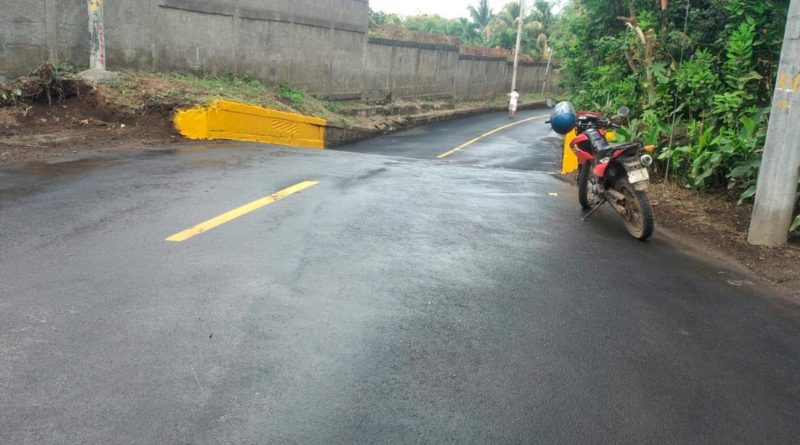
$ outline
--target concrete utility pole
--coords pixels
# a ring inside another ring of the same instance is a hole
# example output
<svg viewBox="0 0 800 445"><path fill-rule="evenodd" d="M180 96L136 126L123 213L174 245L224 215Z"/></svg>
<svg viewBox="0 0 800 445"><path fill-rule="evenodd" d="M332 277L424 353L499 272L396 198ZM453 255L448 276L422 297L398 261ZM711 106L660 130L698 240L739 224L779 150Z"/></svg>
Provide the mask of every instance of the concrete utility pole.
<svg viewBox="0 0 800 445"><path fill-rule="evenodd" d="M547 66L545 74L545 79L543 82L542 90L542 94L544 94L546 89L547 84L549 79L551 66L552 58L552 49L549 50L548 61Z"/></svg>
<svg viewBox="0 0 800 445"><path fill-rule="evenodd" d="M81 73L82 78L95 82L105 82L112 81L117 77L112 73L106 71L105 34L103 10L103 6L104 0L87 0L89 20L89 29L90 47L89 70Z"/></svg>
<svg viewBox="0 0 800 445"><path fill-rule="evenodd" d="M514 60L512 78L511 93L516 89L517 75L519 63L519 56L521 48L521 36L523 31L524 13L524 0L520 0L520 8L518 22L518 30L516 42L516 47L514 55Z"/></svg>
<svg viewBox="0 0 800 445"><path fill-rule="evenodd" d="M800 0L791 0L775 92L772 107L764 153L758 181L758 189L748 239L752 245L777 246L787 242L789 229L797 199L797 188L800 177L800 100Z"/></svg>

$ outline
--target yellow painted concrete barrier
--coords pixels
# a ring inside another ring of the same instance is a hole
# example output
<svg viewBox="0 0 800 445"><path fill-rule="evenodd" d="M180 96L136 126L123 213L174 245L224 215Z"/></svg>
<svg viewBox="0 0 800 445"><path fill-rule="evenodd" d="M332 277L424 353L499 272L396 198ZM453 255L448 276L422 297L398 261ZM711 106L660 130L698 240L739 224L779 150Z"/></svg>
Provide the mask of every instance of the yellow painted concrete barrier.
<svg viewBox="0 0 800 445"><path fill-rule="evenodd" d="M565 136L563 149L562 168L562 174L567 174L577 170L578 166L578 160L575 154L571 150L569 145L572 140L576 137L576 132L577 131L573 130Z"/></svg>
<svg viewBox="0 0 800 445"><path fill-rule="evenodd" d="M192 139L219 139L257 142L308 148L317 148L321 149L325 147L325 129L328 122L324 119L273 110L257 106L221 100L217 100L207 106L193 108L179 111L176 115L174 121L177 130L185 137Z"/></svg>

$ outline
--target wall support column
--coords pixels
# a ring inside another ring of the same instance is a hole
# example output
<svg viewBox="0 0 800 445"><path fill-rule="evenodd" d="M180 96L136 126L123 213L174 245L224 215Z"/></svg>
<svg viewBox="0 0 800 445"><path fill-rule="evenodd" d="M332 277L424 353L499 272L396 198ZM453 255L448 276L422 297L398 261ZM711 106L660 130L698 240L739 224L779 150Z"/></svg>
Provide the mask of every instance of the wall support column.
<svg viewBox="0 0 800 445"><path fill-rule="evenodd" d="M105 40L105 31L103 19L103 6L104 0L88 0L89 26L90 48L90 53L89 70L106 70Z"/></svg>
<svg viewBox="0 0 800 445"><path fill-rule="evenodd" d="M46 43L48 51L48 59L49 63L56 64L60 63L58 49L58 23L59 17L57 1L55 0L44 0L45 6L45 21Z"/></svg>

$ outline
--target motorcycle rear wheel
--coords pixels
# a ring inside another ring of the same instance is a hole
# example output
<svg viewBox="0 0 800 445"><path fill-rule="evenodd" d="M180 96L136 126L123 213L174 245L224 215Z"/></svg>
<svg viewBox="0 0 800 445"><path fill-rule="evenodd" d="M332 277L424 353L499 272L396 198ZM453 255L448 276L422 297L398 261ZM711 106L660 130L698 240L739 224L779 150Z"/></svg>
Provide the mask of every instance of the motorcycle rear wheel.
<svg viewBox="0 0 800 445"><path fill-rule="evenodd" d="M624 223L627 230L633 237L639 240L644 241L650 238L654 232L655 224L653 211L647 193L643 191L637 191L626 178L622 178L617 181L616 186L617 190L625 195L625 208L627 211L627 215L623 215Z"/></svg>

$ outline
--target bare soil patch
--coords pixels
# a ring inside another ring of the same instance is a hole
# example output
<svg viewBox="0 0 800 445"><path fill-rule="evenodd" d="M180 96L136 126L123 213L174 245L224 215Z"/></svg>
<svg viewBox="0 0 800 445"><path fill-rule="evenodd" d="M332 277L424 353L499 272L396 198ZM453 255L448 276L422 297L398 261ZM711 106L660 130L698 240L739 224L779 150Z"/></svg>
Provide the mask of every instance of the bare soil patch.
<svg viewBox="0 0 800 445"><path fill-rule="evenodd" d="M658 183L654 185L649 194L660 225L689 238L722 251L758 275L774 283L783 285L800 296L800 236L796 233L792 235L787 245L775 248L752 246L747 241L747 234L753 207L752 204L737 204L736 198L725 192L701 192L687 189L675 184Z"/></svg>
<svg viewBox="0 0 800 445"><path fill-rule="evenodd" d="M171 125L173 105L163 104L136 109L114 103L100 90L85 84L78 84L76 94L62 99L50 105L43 101L37 100L11 107L0 108L0 164L23 162L70 154L115 150L169 143L182 140Z"/></svg>

